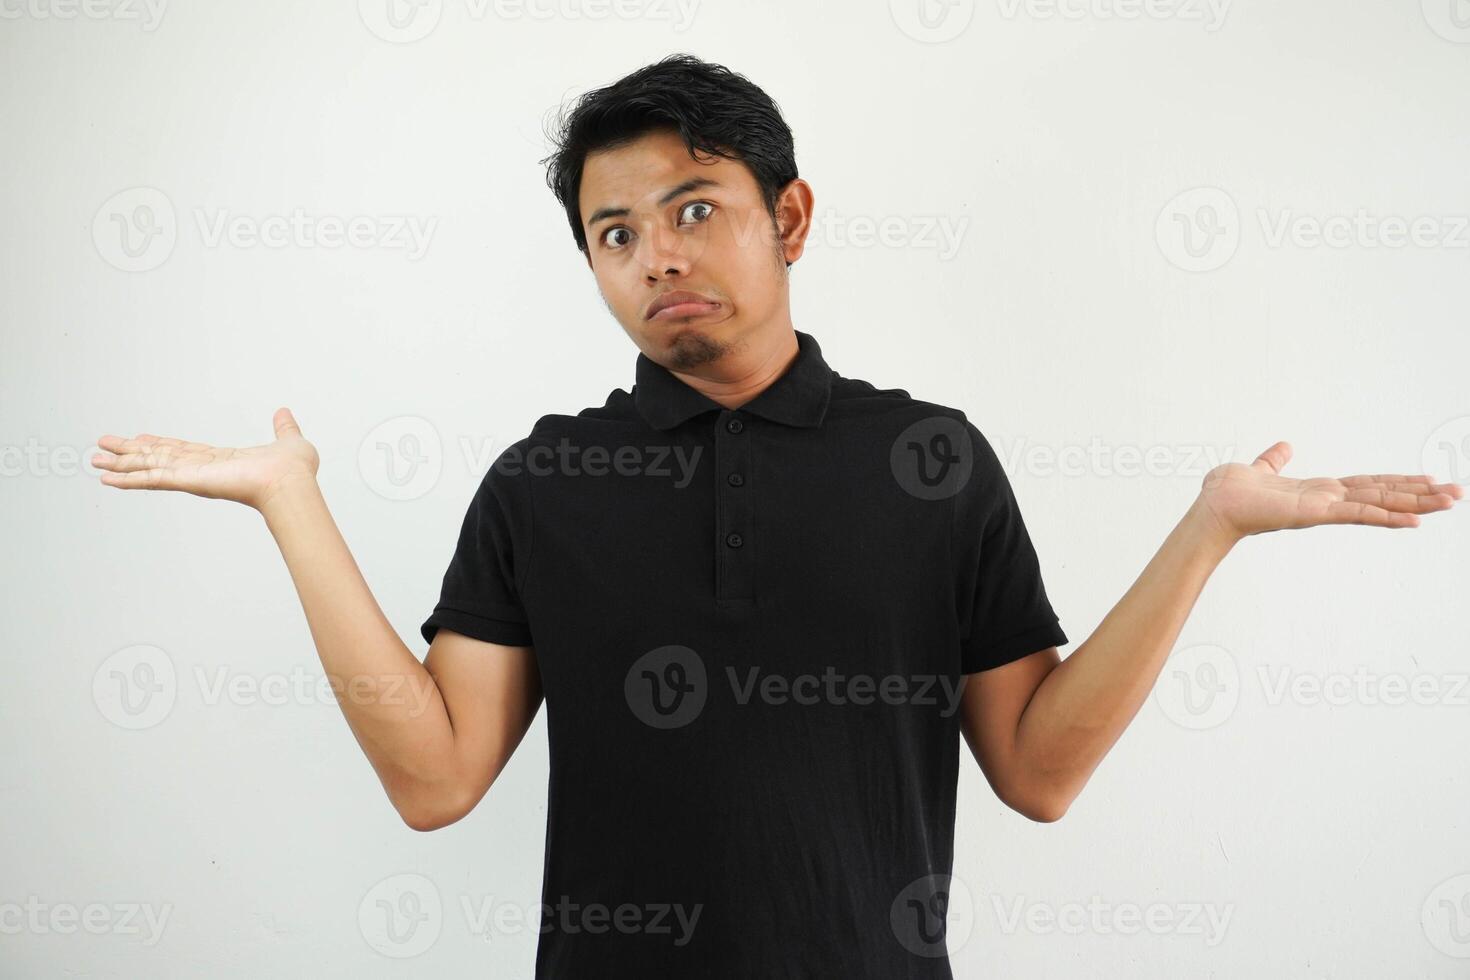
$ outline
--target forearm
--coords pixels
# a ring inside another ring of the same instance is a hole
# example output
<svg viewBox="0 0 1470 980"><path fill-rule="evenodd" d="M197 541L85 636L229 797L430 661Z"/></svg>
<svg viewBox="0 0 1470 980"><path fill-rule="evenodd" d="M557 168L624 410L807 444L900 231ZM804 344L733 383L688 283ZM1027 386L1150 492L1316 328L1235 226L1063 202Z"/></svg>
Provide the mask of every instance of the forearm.
<svg viewBox="0 0 1470 980"><path fill-rule="evenodd" d="M1065 808L1077 795L1147 699L1207 579L1238 539L1224 532L1198 500L1178 523L1127 592L1104 618L1092 635L1044 678L1019 719L1015 743L1016 769L1037 787L1036 792Z"/></svg>
<svg viewBox="0 0 1470 980"><path fill-rule="evenodd" d="M299 596L317 652L346 720L396 808L407 817L438 800L450 805L457 783L454 770L454 732L441 694L431 674L402 641L380 609L332 517L315 480L302 481L279 493L260 510L283 556Z"/></svg>

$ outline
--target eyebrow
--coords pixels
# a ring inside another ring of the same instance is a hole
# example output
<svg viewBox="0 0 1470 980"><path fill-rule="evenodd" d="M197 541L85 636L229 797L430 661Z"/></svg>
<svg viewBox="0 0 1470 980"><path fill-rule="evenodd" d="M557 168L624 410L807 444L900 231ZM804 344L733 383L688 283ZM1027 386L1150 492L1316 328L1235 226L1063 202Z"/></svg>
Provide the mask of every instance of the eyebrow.
<svg viewBox="0 0 1470 980"><path fill-rule="evenodd" d="M705 177L696 177L685 181L663 194L658 201L658 206L662 207L681 195L705 186L721 186L718 181ZM627 216L631 211L626 207L603 207L594 212L587 222L589 228L600 221L615 217Z"/></svg>

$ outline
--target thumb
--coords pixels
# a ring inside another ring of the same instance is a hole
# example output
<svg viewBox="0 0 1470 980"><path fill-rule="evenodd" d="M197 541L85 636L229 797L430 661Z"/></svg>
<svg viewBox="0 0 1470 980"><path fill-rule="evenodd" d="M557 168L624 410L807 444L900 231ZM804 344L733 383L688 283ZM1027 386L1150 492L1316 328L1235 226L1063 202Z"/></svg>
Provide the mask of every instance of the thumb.
<svg viewBox="0 0 1470 980"><path fill-rule="evenodd" d="M1292 452L1289 442L1279 441L1260 454L1252 464L1255 469L1274 473L1278 473L1292 457Z"/></svg>
<svg viewBox="0 0 1470 980"><path fill-rule="evenodd" d="M273 418L273 424L276 437L280 438L287 435L302 435L299 426L289 408L281 407L275 411Z"/></svg>

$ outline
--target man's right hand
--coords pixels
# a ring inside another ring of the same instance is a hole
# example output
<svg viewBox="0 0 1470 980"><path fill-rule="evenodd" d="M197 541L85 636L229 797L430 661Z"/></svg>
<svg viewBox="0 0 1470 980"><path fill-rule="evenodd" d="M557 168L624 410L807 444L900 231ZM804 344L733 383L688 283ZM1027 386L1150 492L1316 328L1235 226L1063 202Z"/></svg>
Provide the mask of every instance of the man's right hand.
<svg viewBox="0 0 1470 980"><path fill-rule="evenodd" d="M95 454L90 462L98 468L109 471L100 477L101 483L121 488L183 491L204 497L237 501L261 511L281 489L298 480L314 480L320 459L315 448L305 439L289 409L282 407L275 412L273 422L276 439L270 444L245 448L222 447L141 433L130 440L108 434L98 439L97 445L111 455Z"/></svg>

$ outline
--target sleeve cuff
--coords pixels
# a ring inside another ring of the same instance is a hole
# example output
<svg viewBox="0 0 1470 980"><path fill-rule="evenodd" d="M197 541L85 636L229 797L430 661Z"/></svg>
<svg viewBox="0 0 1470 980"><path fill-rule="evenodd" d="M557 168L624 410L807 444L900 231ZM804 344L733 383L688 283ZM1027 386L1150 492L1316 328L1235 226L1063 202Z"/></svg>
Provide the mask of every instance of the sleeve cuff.
<svg viewBox="0 0 1470 980"><path fill-rule="evenodd" d="M527 623L489 617L462 609L439 604L421 627L421 633L426 642L431 643L440 626L472 638L507 646L533 646L532 636Z"/></svg>
<svg viewBox="0 0 1470 980"><path fill-rule="evenodd" d="M963 646L961 652L961 672L966 674L995 668L1014 661L1022 657L1053 646L1062 646L1069 642L1057 618L1010 635L1000 641L973 643Z"/></svg>

